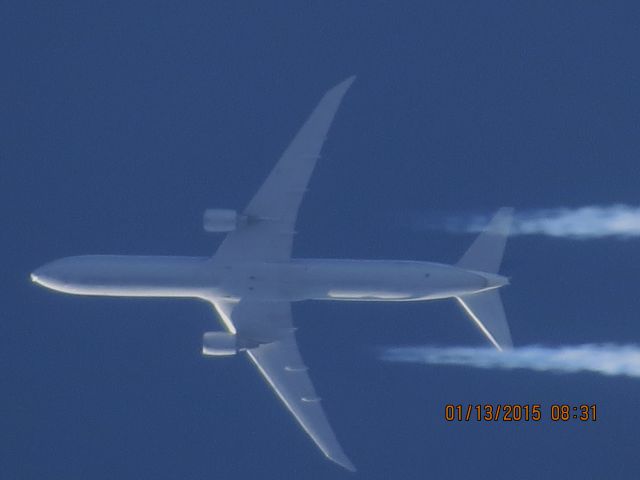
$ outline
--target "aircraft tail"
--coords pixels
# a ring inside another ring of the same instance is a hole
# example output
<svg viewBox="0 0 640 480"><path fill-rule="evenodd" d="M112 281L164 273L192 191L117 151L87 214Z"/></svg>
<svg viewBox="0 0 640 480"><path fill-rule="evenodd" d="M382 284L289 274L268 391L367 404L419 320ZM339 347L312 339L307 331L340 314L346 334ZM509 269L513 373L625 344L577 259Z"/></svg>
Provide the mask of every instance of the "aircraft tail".
<svg viewBox="0 0 640 480"><path fill-rule="evenodd" d="M461 268L490 274L487 280L496 282L498 287L508 283L506 279L497 275L501 264L513 212L513 208L501 208L494 216L486 228L478 237L456 265ZM473 294L455 297L465 312L476 324L493 345L499 350L507 349L512 347L511 335L498 289L493 289Z"/></svg>
<svg viewBox="0 0 640 480"><path fill-rule="evenodd" d="M457 297L456 299L466 313L474 322L493 345L500 351L511 348L513 345L509 328L499 293L496 289L484 292Z"/></svg>
<svg viewBox="0 0 640 480"><path fill-rule="evenodd" d="M497 273L501 264L504 250L513 214L513 208L507 208L506 207L498 210L485 229L477 238L460 260L458 261L457 266L465 269L490 273Z"/></svg>

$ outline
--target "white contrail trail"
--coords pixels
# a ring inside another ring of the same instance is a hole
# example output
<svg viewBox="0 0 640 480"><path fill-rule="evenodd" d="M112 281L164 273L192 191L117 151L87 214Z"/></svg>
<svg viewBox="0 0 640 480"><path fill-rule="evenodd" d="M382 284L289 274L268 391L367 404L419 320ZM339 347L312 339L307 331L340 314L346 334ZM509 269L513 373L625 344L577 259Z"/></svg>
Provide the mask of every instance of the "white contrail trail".
<svg viewBox="0 0 640 480"><path fill-rule="evenodd" d="M516 211L511 230L511 235L545 235L555 237L581 239L592 239L608 237L629 238L635 238L640 237L640 207L620 204L605 206L588 206L573 208L559 208L539 209ZM412 215L411 226L416 229L441 229L461 233L474 233L482 231L492 215L457 215L438 219L420 214Z"/></svg>
<svg viewBox="0 0 640 480"><path fill-rule="evenodd" d="M489 347L435 347L431 346L386 348L382 352L382 359L393 362L416 363L439 365L447 365L466 366L489 369L526 369L562 373L591 372L609 376L620 375L632 377L640 377L640 345L590 344L580 345L551 347L537 346L524 346L501 352Z"/></svg>

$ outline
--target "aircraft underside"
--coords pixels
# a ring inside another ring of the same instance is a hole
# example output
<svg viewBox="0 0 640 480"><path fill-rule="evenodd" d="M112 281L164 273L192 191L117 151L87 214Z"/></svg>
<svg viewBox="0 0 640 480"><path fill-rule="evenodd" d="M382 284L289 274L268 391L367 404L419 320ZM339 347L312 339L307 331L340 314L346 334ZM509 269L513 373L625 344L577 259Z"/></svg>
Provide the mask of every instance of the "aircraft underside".
<svg viewBox="0 0 640 480"><path fill-rule="evenodd" d="M32 273L33 282L54 290L73 294L138 297L193 297L208 300L214 307L226 330L204 333L202 353L213 357L231 355L244 351L296 420L326 457L352 472L356 469L342 449L328 421L297 346L290 302L305 300L358 301L419 301L453 297L492 344L499 349L511 347L511 337L498 291L508 280L498 274L511 215L510 209L501 209L467 252L455 266L427 262L309 259L291 259L298 210L330 126L344 95L355 77L351 77L328 91L287 148L266 180L242 212L224 209L206 209L202 223L206 231L227 233L212 258L103 255L68 257L47 264Z"/></svg>

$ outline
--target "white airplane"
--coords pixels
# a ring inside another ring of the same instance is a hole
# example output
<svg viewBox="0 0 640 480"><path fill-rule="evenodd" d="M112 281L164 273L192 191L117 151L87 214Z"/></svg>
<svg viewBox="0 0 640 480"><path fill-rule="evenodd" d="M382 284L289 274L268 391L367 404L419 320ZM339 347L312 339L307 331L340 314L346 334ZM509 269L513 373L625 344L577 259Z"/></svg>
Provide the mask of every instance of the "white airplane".
<svg viewBox="0 0 640 480"><path fill-rule="evenodd" d="M501 209L455 266L419 261L386 261L331 259L291 259L294 228L298 210L331 123L344 95L356 77L351 77L328 91L297 134L259 190L242 213L223 209L209 209L204 212L204 229L209 232L229 232L213 257L89 255L63 258L44 265L31 274L31 281L54 290L73 294L133 297L186 297L204 299L213 305L226 331L204 332L202 352L208 356L225 356L244 351L305 431L328 458L348 470L355 471L355 467L343 451L329 424L297 347L291 313L291 302L309 300L354 301L420 301L455 298L492 344L500 351L513 345L497 288L509 283L507 278L497 274L501 261L511 217L511 209Z"/></svg>

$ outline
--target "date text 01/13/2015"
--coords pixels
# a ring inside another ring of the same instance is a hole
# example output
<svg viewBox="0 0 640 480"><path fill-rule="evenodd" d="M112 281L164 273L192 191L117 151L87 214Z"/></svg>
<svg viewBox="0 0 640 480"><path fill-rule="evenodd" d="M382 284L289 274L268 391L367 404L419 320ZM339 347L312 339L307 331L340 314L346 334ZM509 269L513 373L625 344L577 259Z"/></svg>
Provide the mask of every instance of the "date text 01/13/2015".
<svg viewBox="0 0 640 480"><path fill-rule="evenodd" d="M542 404L445 404L444 419L448 422L467 422L471 421L484 422L538 422L546 419L556 422L576 421L581 422L592 422L597 420L597 404L553 404L547 409L543 409Z"/></svg>

